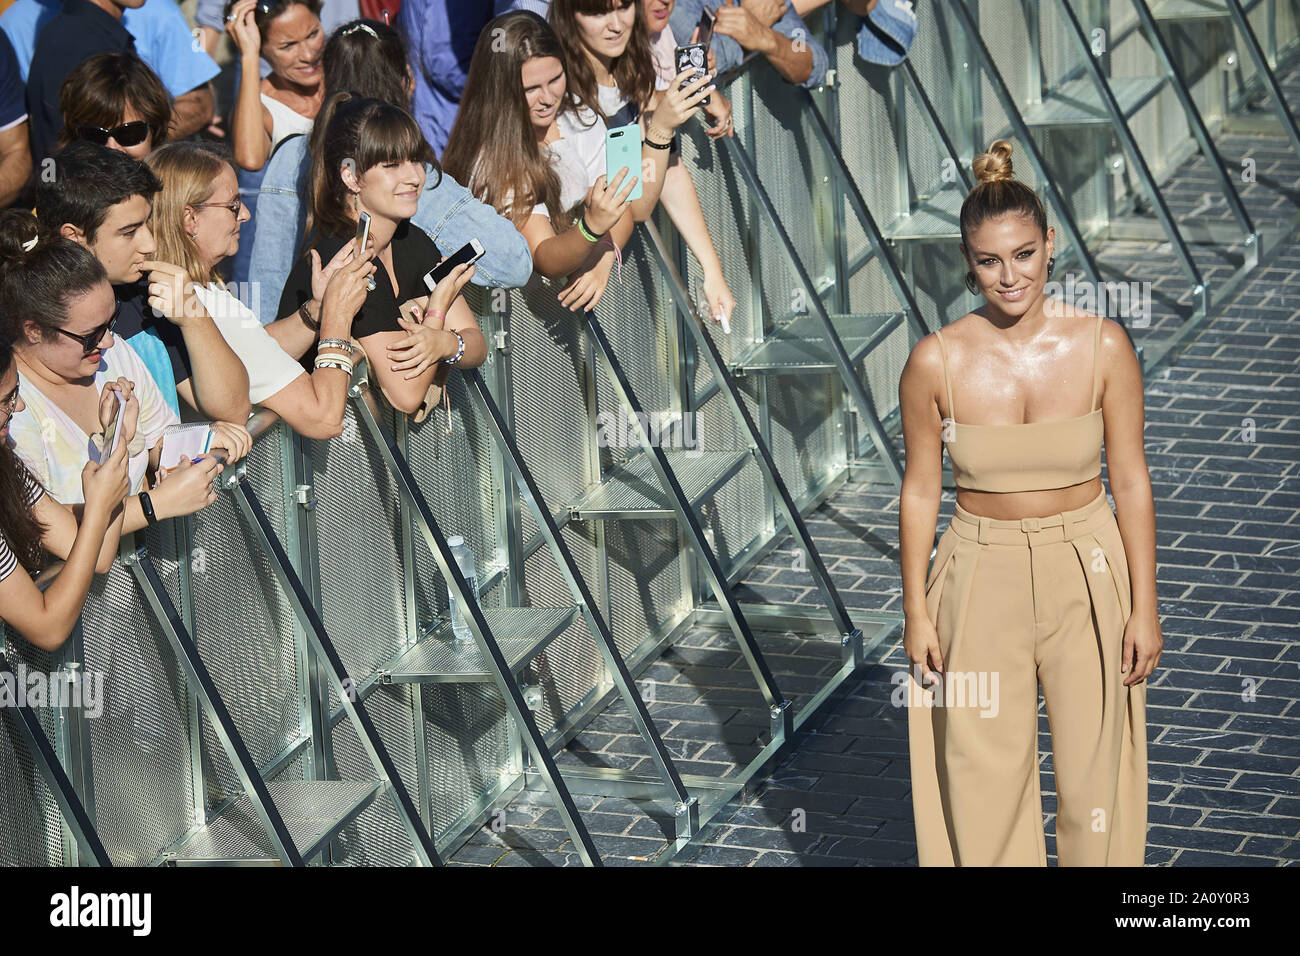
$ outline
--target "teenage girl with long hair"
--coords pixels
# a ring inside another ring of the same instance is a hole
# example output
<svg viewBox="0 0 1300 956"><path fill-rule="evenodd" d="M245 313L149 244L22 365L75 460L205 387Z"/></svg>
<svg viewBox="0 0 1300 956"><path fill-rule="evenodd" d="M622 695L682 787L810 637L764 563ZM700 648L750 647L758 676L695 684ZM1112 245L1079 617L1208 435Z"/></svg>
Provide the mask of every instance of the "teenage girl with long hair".
<svg viewBox="0 0 1300 956"><path fill-rule="evenodd" d="M640 3L635 0L552 0L547 17L559 40L569 74L568 90L582 108L571 115L578 121L572 127L562 120L564 134L580 137L591 135L603 142L604 130L635 121L642 123L648 145L658 144L665 153L672 148L672 130L660 122L666 104L692 74L687 70L670 81L660 78L655 69L651 37ZM731 315L736 302L725 280L719 258L711 238L690 173L677 157L664 170L660 202L700 265L708 311L715 321ZM651 210L641 207L634 212L638 221L649 218ZM703 93L716 92L710 85Z"/></svg>

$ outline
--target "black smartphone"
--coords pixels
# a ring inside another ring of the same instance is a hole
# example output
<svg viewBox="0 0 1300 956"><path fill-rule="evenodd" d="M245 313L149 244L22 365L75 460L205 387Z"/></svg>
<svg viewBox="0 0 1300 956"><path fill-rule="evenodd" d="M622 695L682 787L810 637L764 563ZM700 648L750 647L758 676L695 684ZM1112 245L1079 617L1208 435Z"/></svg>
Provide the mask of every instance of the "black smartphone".
<svg viewBox="0 0 1300 956"><path fill-rule="evenodd" d="M424 277L425 284L430 291L455 268L462 264L471 264L479 259L484 253L484 248L477 239L472 239L450 256L430 270Z"/></svg>
<svg viewBox="0 0 1300 956"><path fill-rule="evenodd" d="M680 73L688 69L694 69L697 77L704 75L707 71L707 46L702 43L693 43L677 46L675 52L676 73ZM707 95L699 102L699 106L708 106L711 98Z"/></svg>

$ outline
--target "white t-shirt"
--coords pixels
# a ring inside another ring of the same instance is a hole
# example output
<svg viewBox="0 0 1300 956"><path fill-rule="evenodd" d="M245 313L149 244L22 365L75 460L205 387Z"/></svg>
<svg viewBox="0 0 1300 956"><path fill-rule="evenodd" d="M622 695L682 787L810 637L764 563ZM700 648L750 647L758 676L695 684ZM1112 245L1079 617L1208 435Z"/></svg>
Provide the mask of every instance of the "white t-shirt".
<svg viewBox="0 0 1300 956"><path fill-rule="evenodd" d="M607 129L605 122L591 110L585 107L577 107L576 113L572 110L565 111L557 119L557 126L564 141L568 142L571 155L581 162L584 168L588 187L606 173L605 166L606 139ZM606 106L602 95L602 110Z"/></svg>
<svg viewBox="0 0 1300 956"><path fill-rule="evenodd" d="M229 346L248 370L250 402L260 404L286 387L299 376L307 374L299 363L292 358L266 330L254 312L228 290L214 282L206 286L195 286L195 296L205 308Z"/></svg>
<svg viewBox="0 0 1300 956"><path fill-rule="evenodd" d="M70 505L84 502L81 476L85 463L101 458L88 434L19 371L20 391L26 408L11 419L10 437L16 452L34 476L57 502ZM148 463L148 452L162 440L164 429L181 421L168 405L147 368L128 342L116 336L113 346L104 352L94 379L95 392L100 393L105 383L124 377L135 384L134 392L140 405L137 432L145 439L145 450L129 459L130 495L142 490Z"/></svg>
<svg viewBox="0 0 1300 956"><path fill-rule="evenodd" d="M573 140L562 138L546 146L551 164L559 177L561 188L561 209L570 210L585 200L591 186L583 160ZM545 203L539 203L532 210L533 214L550 217Z"/></svg>

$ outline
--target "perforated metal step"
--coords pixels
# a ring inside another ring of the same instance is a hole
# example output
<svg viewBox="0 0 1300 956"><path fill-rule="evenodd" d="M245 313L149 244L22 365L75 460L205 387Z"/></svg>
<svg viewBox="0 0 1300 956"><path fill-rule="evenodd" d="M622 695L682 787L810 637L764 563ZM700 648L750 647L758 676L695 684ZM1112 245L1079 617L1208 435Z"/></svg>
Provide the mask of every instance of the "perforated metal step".
<svg viewBox="0 0 1300 956"><path fill-rule="evenodd" d="M383 781L324 781L280 780L266 783L269 793L304 860L309 860L323 849L329 840L371 803L377 794L387 789ZM194 833L169 856L166 862L175 865L230 864L279 862L250 798L244 794L208 824Z"/></svg>
<svg viewBox="0 0 1300 956"><path fill-rule="evenodd" d="M807 371L833 371L836 367L824 328L819 318L810 315L801 317L771 334L732 365L732 372L738 376L765 374L786 374ZM905 320L904 313L831 315L832 324L851 360L854 364L883 342L894 329Z"/></svg>
<svg viewBox="0 0 1300 956"><path fill-rule="evenodd" d="M380 673L381 683L458 683L491 682L494 677L474 640L454 641L450 639L450 627L444 627L405 652L391 666ZM482 609L490 630L512 671L519 670L565 630L579 614L579 607L559 607Z"/></svg>
<svg viewBox="0 0 1300 956"><path fill-rule="evenodd" d="M959 215L964 195L958 187L941 190L919 200L915 208L910 213L898 217L883 226L882 233L886 239L904 241L916 240L960 238Z"/></svg>
<svg viewBox="0 0 1300 956"><path fill-rule="evenodd" d="M570 507L573 517L582 520L617 519L665 519L675 516L668 493L661 488L648 455L642 452L617 469L579 501ZM750 456L750 451L702 452L674 450L664 452L670 466L692 506L697 506L737 473Z"/></svg>
<svg viewBox="0 0 1300 956"><path fill-rule="evenodd" d="M1023 117L1029 127L1071 126L1076 125L1109 125L1110 117L1091 78L1082 77L1066 83L1046 96L1042 103L1026 107ZM1131 117L1157 93L1166 81L1163 77L1138 77L1134 78L1111 78L1109 83L1124 116Z"/></svg>
<svg viewBox="0 0 1300 956"><path fill-rule="evenodd" d="M1150 5L1151 13L1156 20L1190 20L1223 18L1231 16L1221 0L1155 0ZM1247 9L1252 5L1248 3L1242 5Z"/></svg>

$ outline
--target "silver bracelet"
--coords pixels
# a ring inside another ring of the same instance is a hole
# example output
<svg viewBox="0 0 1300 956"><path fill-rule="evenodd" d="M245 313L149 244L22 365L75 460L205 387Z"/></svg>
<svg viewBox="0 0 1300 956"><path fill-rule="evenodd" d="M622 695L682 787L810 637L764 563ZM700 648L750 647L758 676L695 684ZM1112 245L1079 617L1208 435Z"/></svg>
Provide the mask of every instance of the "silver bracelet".
<svg viewBox="0 0 1300 956"><path fill-rule="evenodd" d="M339 338L327 338L319 341L317 347L318 351L325 348L334 347L346 352L350 355L355 356L358 350L350 341Z"/></svg>
<svg viewBox="0 0 1300 956"><path fill-rule="evenodd" d="M465 341L459 332L454 330L445 330L449 331L457 337L459 344L458 350L454 357L450 358L445 358L442 360L445 364L456 365L461 361L465 352Z"/></svg>

